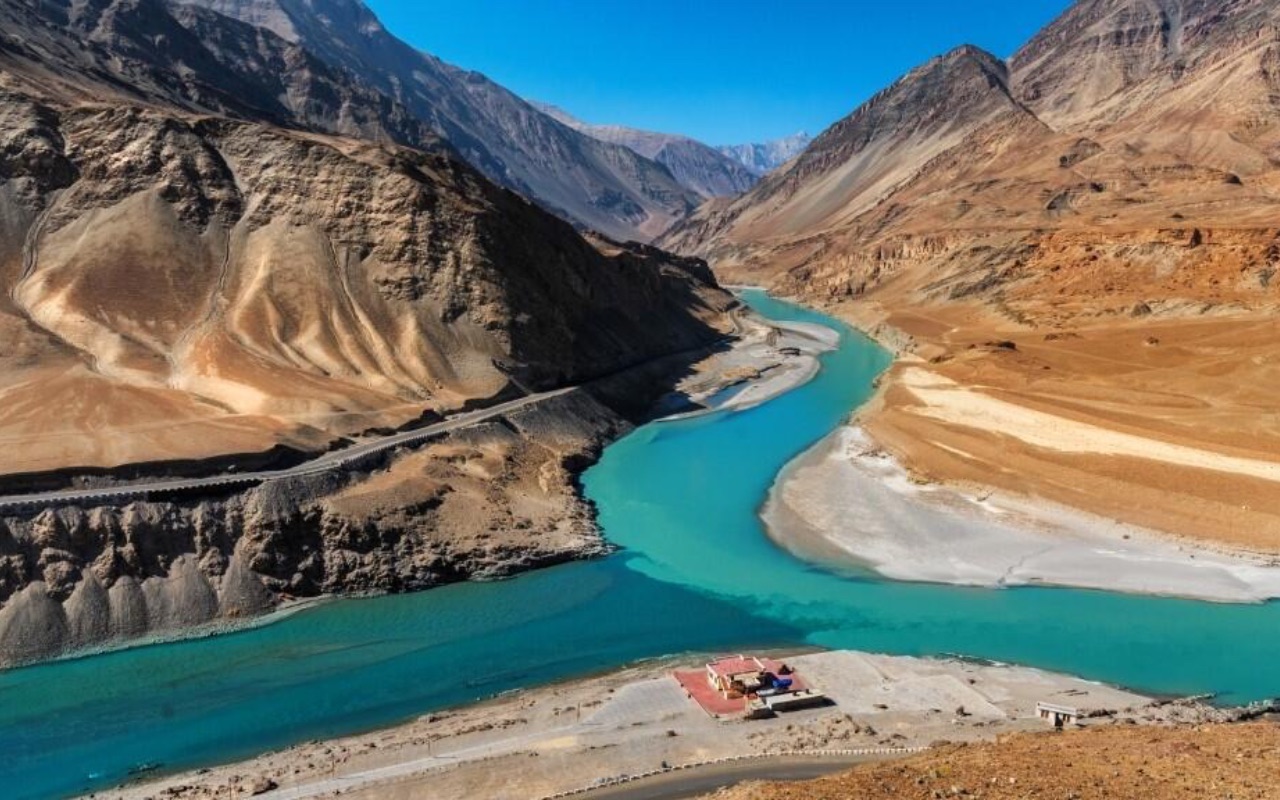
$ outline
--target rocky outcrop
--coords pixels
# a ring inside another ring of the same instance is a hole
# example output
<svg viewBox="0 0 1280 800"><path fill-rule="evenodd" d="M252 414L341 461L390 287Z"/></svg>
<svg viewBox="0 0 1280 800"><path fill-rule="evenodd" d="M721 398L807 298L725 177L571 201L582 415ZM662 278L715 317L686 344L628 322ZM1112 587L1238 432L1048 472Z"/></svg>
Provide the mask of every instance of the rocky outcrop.
<svg viewBox="0 0 1280 800"><path fill-rule="evenodd" d="M605 552L590 513L574 489L576 474L597 456L604 444L631 426L584 390L519 410L508 417L443 436L418 449L404 449L354 474L336 473L271 482L238 495L133 503L120 508L66 506L0 519L0 664L8 665L126 641L142 635L176 635L200 626L226 625L273 609L284 599L336 594L412 591L466 579L488 578Z"/></svg>

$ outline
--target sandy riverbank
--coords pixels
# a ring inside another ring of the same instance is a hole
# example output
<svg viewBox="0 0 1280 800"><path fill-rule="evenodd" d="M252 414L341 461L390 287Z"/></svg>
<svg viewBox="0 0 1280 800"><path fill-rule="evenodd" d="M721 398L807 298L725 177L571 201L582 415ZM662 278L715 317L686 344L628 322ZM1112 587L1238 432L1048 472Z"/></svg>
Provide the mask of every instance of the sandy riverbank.
<svg viewBox="0 0 1280 800"><path fill-rule="evenodd" d="M739 411L759 405L803 385L817 375L820 368L818 356L839 347L839 331L817 324L772 321L746 309L737 315L738 339L733 348L713 355L695 366L693 374L679 383L673 393L681 405L693 404L701 408L670 415L665 420L728 410Z"/></svg>
<svg viewBox="0 0 1280 800"><path fill-rule="evenodd" d="M1273 558L1218 551L1052 503L1000 492L973 492L954 486L919 483L897 460L878 447L860 427L842 427L786 467L772 489L762 514L772 538L801 556L864 566L893 579L976 585L1004 586L1040 583L1243 603L1280 596L1280 568ZM1047 436L1070 437L1070 431L1050 428Z"/></svg>
<svg viewBox="0 0 1280 800"><path fill-rule="evenodd" d="M273 800L330 795L368 799L429 797L527 800L590 785L603 778L731 756L846 749L921 747L940 740L975 741L1014 731L1044 729L1034 714L1035 702L1046 700L1088 709L1116 711L1118 716L1099 717L1098 725L1126 715L1145 722L1166 718L1169 709L1149 706L1149 699L1107 686L1028 668L837 651L787 657L787 662L835 701L833 706L790 713L770 721L714 720L688 699L669 672L699 665L696 657L649 663L594 678L510 694L478 706L433 714L395 728L331 741L308 743L241 763L187 774L96 795L120 799L241 797L258 789Z"/></svg>

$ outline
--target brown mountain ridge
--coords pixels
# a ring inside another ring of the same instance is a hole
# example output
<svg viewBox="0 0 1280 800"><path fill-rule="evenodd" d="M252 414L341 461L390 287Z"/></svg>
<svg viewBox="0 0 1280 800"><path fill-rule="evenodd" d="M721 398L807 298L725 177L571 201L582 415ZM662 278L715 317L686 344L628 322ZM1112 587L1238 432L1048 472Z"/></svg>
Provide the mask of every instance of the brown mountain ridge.
<svg viewBox="0 0 1280 800"><path fill-rule="evenodd" d="M680 184L667 167L620 144L600 140L573 129L480 74L455 67L410 46L393 36L359 0L180 0L274 33L281 39L302 48L332 68L357 76L362 83L393 99L451 144L455 151L494 182L517 191L574 224L620 240L649 241L698 204L702 197Z"/></svg>

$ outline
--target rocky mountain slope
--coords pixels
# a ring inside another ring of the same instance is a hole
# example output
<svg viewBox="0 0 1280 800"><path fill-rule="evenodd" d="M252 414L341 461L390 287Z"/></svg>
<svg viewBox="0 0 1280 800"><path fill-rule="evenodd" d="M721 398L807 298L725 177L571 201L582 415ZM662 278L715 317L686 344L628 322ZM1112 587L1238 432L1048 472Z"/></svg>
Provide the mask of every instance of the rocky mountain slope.
<svg viewBox="0 0 1280 800"><path fill-rule="evenodd" d="M721 232L743 230L741 237L725 236L724 245L748 239L754 244L776 235L806 234L819 230L841 230L899 188L936 157L957 146L968 136L989 128L995 135L1039 125L1009 94L1007 70L998 59L976 48L961 47L912 71L818 137L784 169L771 173L750 193L723 209L709 207L668 234L665 241L682 248L705 241L719 247Z"/></svg>
<svg viewBox="0 0 1280 800"><path fill-rule="evenodd" d="M445 138L465 159L492 180L519 192L566 219L619 240L649 241L699 202L700 197L680 184L666 168L628 148L587 136L557 121L479 73L462 70L416 50L390 34L360 0L170 0L206 8L273 32L289 43L298 44L330 66L347 72L398 103Z"/></svg>
<svg viewBox="0 0 1280 800"><path fill-rule="evenodd" d="M405 106L271 32L203 10L146 0L2 0L0 9L0 330L0 473L8 490L36 481L119 480L135 468L161 474L215 457L256 463L282 450L311 451L508 393L592 382L653 361L677 370L727 331L730 297L718 289L703 264L650 249L591 242L517 194L494 186L442 146ZM9 662L122 636L249 613L285 597L348 590L412 588L595 552L600 545L572 485L572 473L627 424L620 415L662 388L662 371L619 394L577 395L363 465L365 470L234 494L135 503L126 508L63 508L9 516L0 525L0 654Z"/></svg>
<svg viewBox="0 0 1280 800"><path fill-rule="evenodd" d="M733 202L708 203L660 241L672 249L708 256L724 278L763 283L829 306L925 359L940 377L1074 420L1197 448L1273 460L1280 441L1264 420L1264 395L1280 385L1260 354L1275 307L1280 114L1277 104L1280 5L1271 0L1079 0L1007 62L965 46L917 68L818 137L804 153ZM1265 483L1140 459L1121 467L1092 451L1070 454L1003 436L928 405L898 381L901 368L893 373L870 424L879 438L925 476L980 482L1047 496L1143 524L1242 543L1234 531L1252 530L1251 546L1280 549L1280 506Z"/></svg>
<svg viewBox="0 0 1280 800"><path fill-rule="evenodd" d="M560 108L540 103L538 107L552 117L577 130L602 141L623 145L645 157L664 165L681 184L704 199L738 195L750 189L756 182L758 175L735 159L689 137L646 131L615 125L593 125L577 119Z"/></svg>
<svg viewBox="0 0 1280 800"><path fill-rule="evenodd" d="M758 175L763 175L779 167L803 151L813 139L805 132L801 131L793 135L762 143L754 143L735 145L724 145L716 148L719 152L736 160Z"/></svg>
<svg viewBox="0 0 1280 800"><path fill-rule="evenodd" d="M153 104L199 113L211 113L376 140L391 139L411 144L418 149L440 150L437 135L406 109L344 71L330 67L307 51L270 33L193 6L169 6L159 0L129 2L46 0L37 4L9 2L0 5L0 18L8 35L0 43L0 54L5 60L5 85L71 102Z"/></svg>

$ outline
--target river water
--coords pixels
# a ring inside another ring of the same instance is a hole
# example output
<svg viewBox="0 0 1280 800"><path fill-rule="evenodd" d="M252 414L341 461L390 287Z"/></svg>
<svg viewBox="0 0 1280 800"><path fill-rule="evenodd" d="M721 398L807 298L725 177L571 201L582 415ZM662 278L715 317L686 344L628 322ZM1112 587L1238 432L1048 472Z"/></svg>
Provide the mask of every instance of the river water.
<svg viewBox="0 0 1280 800"><path fill-rule="evenodd" d="M1055 669L1153 692L1185 694L1215 692L1235 703L1280 694L1280 604L1230 605L1051 588L982 589L899 583L804 563L771 544L756 514L773 479L785 463L841 423L871 393L873 378L889 364L889 355L863 336L820 314L749 291L745 298L769 318L824 323L842 331L841 348L823 356L823 370L811 383L755 409L647 425L611 446L583 479L586 494L597 504L605 535L623 549L611 558L547 569L499 583L458 585L413 595L333 602L303 611L274 624L207 639L160 644L0 672L0 795L18 800L64 796L116 784L140 765L158 765L165 771L235 759L305 740L356 732L514 689L582 675L661 655L769 646L815 645L920 655L953 653Z"/></svg>

